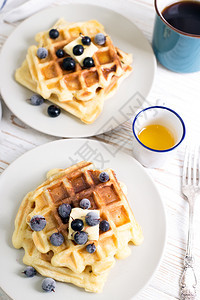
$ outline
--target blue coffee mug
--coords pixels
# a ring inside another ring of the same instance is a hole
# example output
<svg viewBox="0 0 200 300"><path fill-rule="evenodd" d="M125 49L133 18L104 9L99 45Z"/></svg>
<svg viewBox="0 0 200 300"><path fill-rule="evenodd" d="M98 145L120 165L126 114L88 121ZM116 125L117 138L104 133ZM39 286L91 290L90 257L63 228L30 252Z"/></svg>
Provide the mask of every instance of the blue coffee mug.
<svg viewBox="0 0 200 300"><path fill-rule="evenodd" d="M153 39L152 44L154 52L159 62L168 69L175 72L184 73L190 73L200 71L200 35L191 34L185 33L175 28L168 23L164 18L162 14L163 9L173 3L169 0L155 0L156 17L154 27Z"/></svg>

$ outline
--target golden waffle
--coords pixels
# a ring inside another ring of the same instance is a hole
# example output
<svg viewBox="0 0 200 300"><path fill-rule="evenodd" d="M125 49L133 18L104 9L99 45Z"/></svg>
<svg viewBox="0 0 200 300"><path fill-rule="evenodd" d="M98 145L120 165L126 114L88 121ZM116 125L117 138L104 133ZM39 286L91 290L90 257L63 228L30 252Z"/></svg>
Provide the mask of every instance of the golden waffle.
<svg viewBox="0 0 200 300"><path fill-rule="evenodd" d="M23 261L26 265L33 266L42 276L53 278L58 281L64 282L71 283L77 286L85 289L86 291L91 292L98 293L102 291L104 285L108 275L108 271L98 276L93 274L90 267L86 267L86 268L83 272L79 274L75 273L69 269L64 267L54 267L51 263L51 259L52 253L50 252L46 254L42 254L36 249L34 244L31 239L29 244L27 240L26 246L29 246L25 250L25 255Z"/></svg>
<svg viewBox="0 0 200 300"><path fill-rule="evenodd" d="M51 263L51 259L52 253L50 252L46 254L42 254L36 249L34 244L31 239L29 243L28 239L25 250L25 255L23 261L26 265L33 266L42 276L53 278L58 281L64 282L71 283L77 286L85 289L86 291L91 292L98 293L102 291L104 285L108 275L108 271L98 276L93 274L90 267L86 267L86 268L83 272L79 274L75 273L69 269L64 267L54 267Z"/></svg>
<svg viewBox="0 0 200 300"><path fill-rule="evenodd" d="M104 102L106 99L111 97L116 91L119 86L125 78L129 75L131 71L131 67L124 65L125 70L124 74L120 77L113 76L110 85L104 89L100 90L98 94L90 101L80 101L74 98L72 101L60 102L56 96L52 94L48 100L54 103L62 108L66 111L79 118L83 122L89 124L94 122L101 112L103 108ZM17 81L26 87L34 92L37 92L37 87L36 82L32 79L28 65L26 59L22 65L17 71L15 75ZM129 59L121 50L117 49L118 53L119 53L119 57L123 57L123 60Z"/></svg>
<svg viewBox="0 0 200 300"><path fill-rule="evenodd" d="M15 221L15 231L13 235L13 245L17 248L23 247L26 252L24 262L29 263L34 266L38 265L38 256L41 261L42 254L50 254L47 271L44 269L41 274L49 277L49 272L52 271L52 277L58 280L69 282L69 278L64 276L59 279L60 270L64 269L78 278L82 276L85 278L85 273L89 268L91 276L97 279L98 275L101 283L101 289L108 272L115 262L114 257L119 258L124 258L131 253L128 244L131 240L132 244L139 245L143 239L142 230L135 220L126 198L115 176L114 172L110 169L104 170L109 174L110 180L105 183L101 183L98 178L101 171L97 170L92 163L85 162L81 162L52 176L33 192L29 193L22 203ZM101 219L108 220L110 226L110 230L106 232L100 232L99 240L94 242L96 246L96 252L90 255L86 250L86 246L90 241L85 245L76 245L73 241L68 239L68 224L63 223L59 215L57 210L60 204L64 203L68 203L73 207L79 207L79 201L84 198L88 198L91 203L91 209L99 209ZM39 232L33 232L28 225L32 216L37 214L43 215L47 222L46 228ZM49 236L58 230L63 234L65 241L61 246L57 247L53 246L49 241ZM30 254L30 241L34 242L33 253ZM79 286L89 289L83 282ZM56 273L58 267L58 273L54 274L53 269ZM43 256L44 262L42 266L46 263Z"/></svg>
<svg viewBox="0 0 200 300"><path fill-rule="evenodd" d="M101 32L105 34L103 26L95 20L68 24L59 20L58 24L56 24L52 27L58 28L60 34L58 38L54 40L49 37L49 31L44 32L37 34L36 39L40 45L48 49L48 55L46 59L39 59L37 56L37 51L38 47L32 46L28 49L28 53L26 57L33 80L37 83L37 92L47 100L52 94L56 95L61 102L71 101L74 97L78 100L86 101L92 99L101 88L104 88L109 85L113 75L118 76L123 75L123 68L114 46L109 36L107 35L105 46L98 46L99 50L93 55L95 66L89 69L82 69L80 65L76 62L76 67L74 71L69 71L63 70L62 65L63 60L68 56L67 54L62 58L58 58L56 55L56 51L62 48L73 40L80 36L80 33L90 36L92 41L97 33Z"/></svg>
<svg viewBox="0 0 200 300"><path fill-rule="evenodd" d="M61 18L53 27L59 29L60 36L55 40L49 38L49 31L43 32L36 35L36 41L40 44L29 47L25 62L22 65L16 72L15 77L18 82L53 102L72 114L76 116L86 123L92 123L98 116L102 110L105 99L112 96L117 89L119 85L130 73L132 69L130 65L132 62L132 56L116 48L115 48L109 36L107 35L105 46L97 46L98 50L93 56L95 67L88 69L83 69L77 62L75 71L65 71L62 67L62 62L68 55L62 58L58 58L55 52L78 37L81 33L85 35L89 35L93 41L96 34L100 32L105 33L102 25L94 20L86 22L72 23L68 23ZM39 59L36 54L37 50L40 46L48 48L49 55L44 59ZM89 102L88 104L81 102Z"/></svg>
<svg viewBox="0 0 200 300"><path fill-rule="evenodd" d="M26 222L26 218L29 213L33 210L32 206L32 202L30 201L30 197L32 193L29 193L24 199L22 203L19 211L17 217L16 222L20 223L19 227L16 226L16 230L13 236L13 243L16 248L24 247L25 253L23 260L24 264L32 266L42 275L46 277L50 277L62 282L72 283L73 284L84 289L89 292L93 292L97 293L102 291L103 287L108 275L109 271L106 271L100 275L96 275L92 272L91 267L86 267L84 271L79 274L74 272L68 268L64 267L56 267L51 264L51 259L53 255L53 250L46 253L42 253L37 250L33 241L32 236L32 231Z"/></svg>

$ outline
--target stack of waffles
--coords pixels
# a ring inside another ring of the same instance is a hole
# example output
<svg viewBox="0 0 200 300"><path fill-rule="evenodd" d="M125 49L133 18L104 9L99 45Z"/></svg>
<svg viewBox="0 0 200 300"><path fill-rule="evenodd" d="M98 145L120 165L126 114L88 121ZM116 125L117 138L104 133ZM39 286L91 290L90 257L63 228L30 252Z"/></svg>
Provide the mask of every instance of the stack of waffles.
<svg viewBox="0 0 200 300"><path fill-rule="evenodd" d="M126 257L130 254L129 241L138 246L143 240L143 236L141 228L136 221L126 198L119 183L116 178L114 171L110 169L105 170L109 175L109 180L103 183L99 181L100 170L96 169L92 163L84 161L63 170L59 169L34 191L28 193L21 204L15 222L15 230L13 236L13 244L15 248L19 248L23 247L25 251L23 262L28 265L33 266L38 272L44 276L53 278L59 281L72 283L77 286L81 287L90 292L101 292L110 269L112 268L115 262L115 258L121 259ZM91 204L90 210L99 210L100 214L100 219L107 220L110 225L110 229L106 232L99 232L99 239L95 242L96 250L93 254L86 252L86 246L90 241L83 245L78 245L72 240L68 238L68 222L63 222L58 212L58 208L61 204L66 203L70 204L72 208L79 207L80 200L84 198L89 199ZM39 232L31 230L30 221L34 215L41 215L45 217L47 223L45 228ZM54 233L59 231L64 237L64 243L60 246L53 246L50 242L49 237Z"/></svg>
<svg viewBox="0 0 200 300"><path fill-rule="evenodd" d="M29 89L39 94L44 98L49 100L62 108L66 111L77 117L85 123L92 123L102 111L105 99L112 96L116 91L120 83L130 74L131 70L132 56L115 47L112 42L110 37L105 33L103 25L95 20L85 22L69 23L63 19L59 19L53 27L59 31L59 37L55 39L50 39L48 31L38 33L35 38L39 46L30 46L25 60L20 68L16 70L15 77L18 82ZM82 35L89 36L94 43L94 36L99 33L103 33L106 37L106 41L103 46L95 45L98 49L92 57L94 61L94 66L86 69L82 68L80 64L76 63L75 69L71 71L64 70L62 66L62 61L70 55L65 53L64 57L58 58L55 51L62 49L71 42ZM48 51L48 56L42 60L37 57L37 51L39 47L45 47Z"/></svg>

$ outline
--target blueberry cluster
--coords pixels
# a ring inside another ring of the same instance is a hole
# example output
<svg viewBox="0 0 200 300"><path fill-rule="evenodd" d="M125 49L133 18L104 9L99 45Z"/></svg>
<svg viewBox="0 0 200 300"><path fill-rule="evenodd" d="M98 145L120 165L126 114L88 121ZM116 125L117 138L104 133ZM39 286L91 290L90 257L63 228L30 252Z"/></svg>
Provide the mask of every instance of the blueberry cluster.
<svg viewBox="0 0 200 300"><path fill-rule="evenodd" d="M71 206L69 204L65 203L63 204L61 204L58 208L58 213L61 218L62 219L64 223L69 220L69 216L71 212ZM49 239L51 244L56 247L61 246L64 242L64 237L61 232L56 232L51 235Z"/></svg>
<svg viewBox="0 0 200 300"><path fill-rule="evenodd" d="M75 243L79 245L83 245L87 243L88 239L88 235L87 233L83 231L84 225L84 224L83 220L79 219L74 219L71 223L71 228L75 231L74 238ZM98 215L94 212L92 211L88 213L87 214L85 217L85 221L88 226L95 226L99 224L100 222ZM87 199L82 199L80 203L81 206L82 204L82 207L87 207L91 205L89 200ZM87 247L86 249L89 253L93 253L87 250ZM85 201L82 201L83 200Z"/></svg>
<svg viewBox="0 0 200 300"><path fill-rule="evenodd" d="M79 219L74 219L71 223L71 228L76 232L74 235L74 239L75 243L79 245L83 245L87 243L88 239L88 235L87 233L83 231L84 225L84 224L83 220ZM100 223L100 220L98 216L95 212L91 211L85 216L85 221L88 226L95 226L99 224L100 224L100 230L103 232L105 232L109 230L110 228L109 222L105 220L102 220ZM93 244L89 244L86 246L86 250L90 253L94 253L96 251L96 247L93 242Z"/></svg>
<svg viewBox="0 0 200 300"><path fill-rule="evenodd" d="M74 239L75 243L79 245L83 245L87 243L88 239L88 234L83 230L84 224L83 220L76 218L71 223L71 229L75 232ZM110 227L109 223L105 220L101 221L98 216L94 211L89 211L85 217L85 223L89 226L95 226L100 224L100 230L103 232L109 231ZM30 222L30 226L32 230L36 231L40 231L44 229L46 225L46 219L41 215L36 215L31 218ZM62 203L58 208L58 213L63 222L67 223L69 219L71 211L71 205L67 203ZM61 246L64 242L64 237L61 232L56 232L51 235L49 239L51 244L56 247ZM91 207L91 203L89 199L83 198L79 204L82 209L87 209ZM103 182L109 180L108 174L104 172L101 172L99 178ZM85 248L89 253L93 253L96 249L95 244L90 244ZM27 274L31 272L30 270L26 270ZM29 277L31 276L26 275Z"/></svg>
<svg viewBox="0 0 200 300"><path fill-rule="evenodd" d="M91 38L88 36L84 36L81 34L82 40L81 38L82 45L78 45L74 46L73 50L73 54L76 56L81 56L84 52L84 46L90 46L91 42ZM68 57L64 58L62 63L62 67L64 70L71 71L75 70L76 64L75 60L71 57ZM61 111L59 107L55 105L50 105L47 110L48 115L53 118L59 116ZM38 105L44 104L43 103L45 99L41 96L37 94L33 94L30 99L30 103L35 106L40 106ZM102 33L97 33L94 38L94 42L98 45L104 45L106 41L106 36ZM48 54L48 49L47 49L43 47L39 47L37 50L37 57L42 60L46 58L47 58ZM94 61L92 57L86 57L83 61L83 68L90 68L95 66ZM53 28L49 32L49 37L54 40L58 38L60 34L58 30ZM62 49L57 49L56 54L57 58L63 58L66 54L64 50Z"/></svg>
<svg viewBox="0 0 200 300"><path fill-rule="evenodd" d="M34 106L39 106L43 104L45 100L41 95L37 94L33 94L28 100L30 100L30 104ZM60 115L61 111L59 107L55 105L50 105L47 110L48 115L53 118L54 118Z"/></svg>
<svg viewBox="0 0 200 300"><path fill-rule="evenodd" d="M33 94L28 100L30 100L30 104L34 106L39 106L43 104L45 100L41 95L37 94ZM59 107L55 105L50 105L47 110L48 115L53 118L54 118L60 115L61 111Z"/></svg>
<svg viewBox="0 0 200 300"><path fill-rule="evenodd" d="M71 228L75 231L74 238L75 243L79 245L85 245L88 241L88 235L84 230L83 232L84 227L84 223L82 219L74 219L71 223ZM107 232L110 228L109 222L103 219L100 223L100 219L94 211L91 211L86 214L85 219L85 223L89 226L95 226L99 224L99 227L102 232ZM31 218L30 222L30 226L32 230L36 231L40 231L44 229L46 225L46 220L44 216L40 215L36 215ZM66 203L62 203L58 208L58 213L61 219L68 222L70 215L72 209L70 204ZM51 278L45 278L42 282L42 287L43 291L48 292L55 292L56 284L55 280ZM61 246L64 242L64 236L60 232L56 232L51 235L49 239L51 244L56 247ZM27 266L23 272L26 277L30 278L36 275L36 270L31 266ZM91 207L91 203L88 198L81 199L79 204L82 209L88 209ZM86 245L86 251L91 254L92 254L96 251L96 247L94 243L91 243ZM102 182L107 182L109 179L109 175L105 172L101 172L98 179Z"/></svg>
<svg viewBox="0 0 200 300"><path fill-rule="evenodd" d="M91 42L91 38L88 36L82 36L81 34L82 38L81 40L83 45L75 45L73 49L73 53L75 56L79 56L83 54L84 52L84 47L82 46L90 46ZM95 34L94 41L96 44L101 46L105 44L106 40L106 36L102 33ZM48 50L43 47L39 47L37 51L37 55L39 59L45 59L48 55ZM89 68L94 66L94 60L90 57L86 57L83 62L83 66L86 68ZM68 59L63 64L63 68L66 70L73 70L75 67L75 62L72 58L70 59L74 62L70 64ZM51 29L49 32L49 37L52 39L57 39L59 36L59 31L56 29ZM59 49L56 51L56 55L59 59L60 58L64 57L65 53L63 49Z"/></svg>
<svg viewBox="0 0 200 300"><path fill-rule="evenodd" d="M46 48L42 47L40 47L39 49L38 47L37 53L37 57L40 59L45 59L48 55L48 50ZM51 29L49 32L49 37L52 39L57 39L59 36L59 31L56 29ZM58 57L63 57L64 55L63 53L63 56L59 56L60 55L59 48L58 53L57 57L58 55Z"/></svg>
<svg viewBox="0 0 200 300"><path fill-rule="evenodd" d="M82 36L81 34L82 38L81 41L83 45L77 44L79 45L74 46L73 50L73 54L76 56L79 56L83 54L84 52L84 50L83 44L84 46L90 46L91 42L91 38L88 36ZM90 68L94 66L94 61L92 57L86 57L83 61L83 67L86 68Z"/></svg>
<svg viewBox="0 0 200 300"><path fill-rule="evenodd" d="M51 291L55 292L55 290L56 284L54 279L50 278L45 278L42 282L42 287L43 291L48 292L53 292ZM26 277L30 278L35 276L37 273L35 269L31 266L27 266L25 270L22 272L24 273Z"/></svg>

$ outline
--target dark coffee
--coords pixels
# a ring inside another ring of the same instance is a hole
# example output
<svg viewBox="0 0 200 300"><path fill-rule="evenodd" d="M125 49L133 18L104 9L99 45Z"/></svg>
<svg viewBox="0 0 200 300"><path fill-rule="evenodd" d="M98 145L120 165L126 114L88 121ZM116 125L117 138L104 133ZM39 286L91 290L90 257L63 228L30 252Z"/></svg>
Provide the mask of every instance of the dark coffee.
<svg viewBox="0 0 200 300"><path fill-rule="evenodd" d="M200 35L200 2L194 1L182 1L175 3L167 7L163 10L162 14L165 20L171 25L177 29L181 30L183 32L191 34Z"/></svg>

